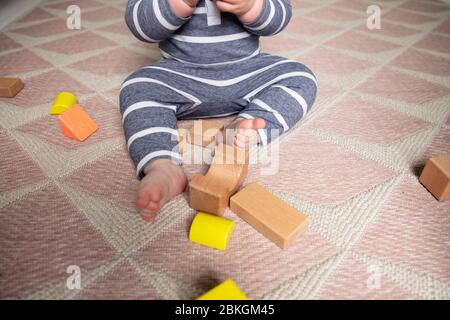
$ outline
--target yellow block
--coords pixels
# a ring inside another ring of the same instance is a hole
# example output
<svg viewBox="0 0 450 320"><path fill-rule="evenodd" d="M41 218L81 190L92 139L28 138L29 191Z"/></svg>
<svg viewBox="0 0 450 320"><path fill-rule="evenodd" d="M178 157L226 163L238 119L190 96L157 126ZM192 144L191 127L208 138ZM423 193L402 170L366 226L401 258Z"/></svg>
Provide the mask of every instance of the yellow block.
<svg viewBox="0 0 450 320"><path fill-rule="evenodd" d="M73 106L73 105L78 104L78 101L75 95L69 92L60 92L56 97L50 110L50 114L60 114L62 113Z"/></svg>
<svg viewBox="0 0 450 320"><path fill-rule="evenodd" d="M197 298L196 300L249 300L245 295L235 283L230 278L219 285L207 292Z"/></svg>
<svg viewBox="0 0 450 320"><path fill-rule="evenodd" d="M225 250L227 246L228 241L234 228L235 222L224 218L209 214L201 212L199 212L196 216L193 221L190 229L189 236L190 241L221 250Z"/></svg>

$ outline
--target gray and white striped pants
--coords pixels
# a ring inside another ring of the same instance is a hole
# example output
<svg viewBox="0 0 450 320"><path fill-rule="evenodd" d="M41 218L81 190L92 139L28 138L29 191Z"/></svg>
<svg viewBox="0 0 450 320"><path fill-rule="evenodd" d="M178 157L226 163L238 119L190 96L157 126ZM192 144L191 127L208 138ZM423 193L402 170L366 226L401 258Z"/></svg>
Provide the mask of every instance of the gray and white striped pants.
<svg viewBox="0 0 450 320"><path fill-rule="evenodd" d="M244 118L262 118L266 120L267 128L259 130L262 145L271 141L273 130L277 130L279 135L295 125L312 106L316 96L317 88L316 78L308 68L299 62L268 54L260 54L246 60L227 64L205 65L196 65L165 58L147 67L142 68L129 76L122 85L120 96L120 110L128 149L136 167L136 175L141 180L144 169L152 160L167 158L181 164L181 156L176 152L178 141L177 120L224 116L235 114Z"/></svg>

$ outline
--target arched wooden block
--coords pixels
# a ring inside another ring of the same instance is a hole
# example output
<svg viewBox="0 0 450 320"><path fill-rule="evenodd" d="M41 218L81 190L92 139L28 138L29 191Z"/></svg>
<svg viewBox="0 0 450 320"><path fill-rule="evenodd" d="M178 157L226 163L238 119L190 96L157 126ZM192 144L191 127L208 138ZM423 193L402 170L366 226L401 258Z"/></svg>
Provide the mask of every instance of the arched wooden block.
<svg viewBox="0 0 450 320"><path fill-rule="evenodd" d="M189 204L193 209L221 216L228 205L230 197L236 192L247 176L248 168L248 151L238 148L223 144L216 147L214 157L211 165L206 175L195 175L191 180L189 184Z"/></svg>
<svg viewBox="0 0 450 320"><path fill-rule="evenodd" d="M224 125L218 121L210 120L195 120L193 125L190 129L187 136L187 140L190 144L197 145L204 147L211 145L215 140L216 134L224 129Z"/></svg>
<svg viewBox="0 0 450 320"><path fill-rule="evenodd" d="M182 155L186 152L187 146L186 147L187 141L186 137L187 133L187 130L183 128L179 128L178 131L179 140L178 138L179 143L178 146L178 151L180 155Z"/></svg>

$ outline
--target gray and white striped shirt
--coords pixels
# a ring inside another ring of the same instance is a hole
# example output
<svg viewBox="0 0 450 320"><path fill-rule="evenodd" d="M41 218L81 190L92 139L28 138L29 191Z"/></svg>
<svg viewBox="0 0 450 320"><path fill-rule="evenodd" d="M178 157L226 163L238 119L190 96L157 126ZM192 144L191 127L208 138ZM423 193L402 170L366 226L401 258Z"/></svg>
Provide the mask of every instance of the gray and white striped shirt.
<svg viewBox="0 0 450 320"><path fill-rule="evenodd" d="M247 59L259 53L259 36L268 36L273 35L283 30L290 20L292 13L290 0L263 0L263 7L262 11L255 21L249 24L242 24L234 14L218 12L213 0L200 0L197 7L192 15L186 18L180 18L172 10L167 0L129 0L126 10L125 20L130 29L138 39L148 42L157 42L163 56L168 57L184 62L206 65L211 64L219 64Z"/></svg>

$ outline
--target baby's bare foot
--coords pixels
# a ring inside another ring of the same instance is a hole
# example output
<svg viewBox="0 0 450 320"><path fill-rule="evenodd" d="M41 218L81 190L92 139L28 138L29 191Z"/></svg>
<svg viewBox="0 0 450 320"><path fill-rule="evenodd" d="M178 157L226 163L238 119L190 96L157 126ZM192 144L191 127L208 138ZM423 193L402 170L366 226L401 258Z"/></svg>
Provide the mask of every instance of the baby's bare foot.
<svg viewBox="0 0 450 320"><path fill-rule="evenodd" d="M140 212L144 220L151 221L155 218L156 214L164 205L168 201L177 195L183 192L187 184L187 178L181 166L177 165L170 160L166 159L156 160L146 167L145 172L145 176L142 180L139 187L138 196L136 203L137 207L141 209Z"/></svg>
<svg viewBox="0 0 450 320"><path fill-rule="evenodd" d="M260 118L250 119L237 118L230 126L226 127L223 133L219 133L215 140L219 143L223 142L230 145L234 145L241 148L248 148L260 142L260 138L259 136L258 129L262 129L266 127L266 123L264 119Z"/></svg>

